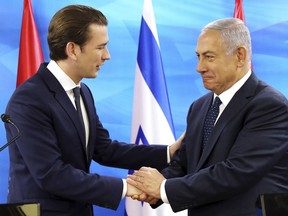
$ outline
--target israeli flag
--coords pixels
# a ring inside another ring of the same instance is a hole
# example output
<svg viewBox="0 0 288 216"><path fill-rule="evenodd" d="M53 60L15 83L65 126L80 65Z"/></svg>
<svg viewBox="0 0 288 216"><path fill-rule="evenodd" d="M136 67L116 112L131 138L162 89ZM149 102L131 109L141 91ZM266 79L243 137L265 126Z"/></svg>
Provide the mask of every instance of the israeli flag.
<svg viewBox="0 0 288 216"><path fill-rule="evenodd" d="M141 22L137 59L135 79L133 109L132 126L131 143L135 143L139 145L160 144L172 144L175 140L174 127L172 119L164 72L155 20L154 13L151 0L144 0L143 14ZM126 198L126 210L125 215L130 216L165 216L180 215L173 212L169 204L164 204L156 209L152 209L149 204L133 200L130 198ZM182 213L182 215L187 215L187 213Z"/></svg>

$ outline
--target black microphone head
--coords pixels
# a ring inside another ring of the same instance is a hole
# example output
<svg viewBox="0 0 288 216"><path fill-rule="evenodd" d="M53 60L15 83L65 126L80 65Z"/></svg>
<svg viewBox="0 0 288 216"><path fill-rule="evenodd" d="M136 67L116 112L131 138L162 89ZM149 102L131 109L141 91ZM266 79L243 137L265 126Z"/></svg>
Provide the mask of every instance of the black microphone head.
<svg viewBox="0 0 288 216"><path fill-rule="evenodd" d="M2 114L1 117L2 121L8 123L9 123L10 117L10 116L6 114Z"/></svg>

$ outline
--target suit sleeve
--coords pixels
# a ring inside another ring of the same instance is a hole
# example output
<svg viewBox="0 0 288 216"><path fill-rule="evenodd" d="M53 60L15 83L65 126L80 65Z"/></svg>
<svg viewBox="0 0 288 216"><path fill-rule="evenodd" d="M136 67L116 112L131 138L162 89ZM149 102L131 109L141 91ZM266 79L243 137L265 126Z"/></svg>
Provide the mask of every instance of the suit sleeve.
<svg viewBox="0 0 288 216"><path fill-rule="evenodd" d="M95 140L95 143L90 143L95 148L90 150L93 152L93 159L97 162L103 165L121 168L128 169L136 170L143 166L148 166L156 168L160 170L168 166L167 159L167 144L171 144L166 142L166 145L141 145L129 144L115 140L111 140L109 133L103 126L98 116L92 95L89 89L86 85L82 85L83 91L85 91L86 101L91 103L87 103L88 109L89 111L93 110L90 115L92 119L90 120L91 136L91 140Z"/></svg>
<svg viewBox="0 0 288 216"><path fill-rule="evenodd" d="M147 166L157 168L159 171L168 166L167 159L167 145L141 145L129 144L125 143L110 139L108 131L104 128L97 117L97 136L96 147L94 151L94 160L103 165L121 168L128 169L137 170L143 166Z"/></svg>

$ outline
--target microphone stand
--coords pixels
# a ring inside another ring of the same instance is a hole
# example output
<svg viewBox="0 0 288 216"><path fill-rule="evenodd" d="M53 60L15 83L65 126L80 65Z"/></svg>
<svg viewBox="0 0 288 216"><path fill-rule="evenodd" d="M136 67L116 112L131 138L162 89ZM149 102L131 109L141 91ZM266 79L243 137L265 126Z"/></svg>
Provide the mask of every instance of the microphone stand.
<svg viewBox="0 0 288 216"><path fill-rule="evenodd" d="M15 123L11 120L9 115L3 114L2 113L1 118L4 123L9 123L13 125L16 129L17 131L17 135L14 137L8 142L0 148L0 152L2 151L13 142L19 138L21 134L19 129Z"/></svg>

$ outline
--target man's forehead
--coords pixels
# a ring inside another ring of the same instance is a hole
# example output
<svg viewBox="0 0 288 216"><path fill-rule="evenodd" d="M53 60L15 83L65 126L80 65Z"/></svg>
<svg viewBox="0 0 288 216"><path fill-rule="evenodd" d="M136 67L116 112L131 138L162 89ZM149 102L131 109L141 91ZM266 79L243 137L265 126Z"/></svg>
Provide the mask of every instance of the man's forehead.
<svg viewBox="0 0 288 216"><path fill-rule="evenodd" d="M198 42L200 40L209 40L214 41L215 39L215 41L220 39L220 32L215 30L209 29L202 31L198 38Z"/></svg>
<svg viewBox="0 0 288 216"><path fill-rule="evenodd" d="M198 38L197 47L203 47L201 48L209 47L218 46L222 44L221 41L220 33L218 31L212 30L205 30L200 34Z"/></svg>

